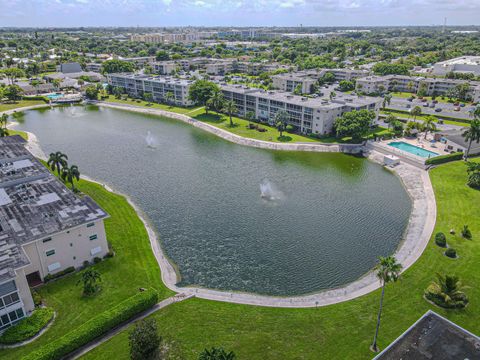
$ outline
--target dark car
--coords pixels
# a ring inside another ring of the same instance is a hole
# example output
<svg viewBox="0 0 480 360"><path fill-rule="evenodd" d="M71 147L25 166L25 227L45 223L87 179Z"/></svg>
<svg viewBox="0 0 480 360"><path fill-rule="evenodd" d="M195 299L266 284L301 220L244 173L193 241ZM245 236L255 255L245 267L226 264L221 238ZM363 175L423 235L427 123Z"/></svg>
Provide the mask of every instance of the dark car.
<svg viewBox="0 0 480 360"><path fill-rule="evenodd" d="M443 110L440 108L435 108L435 112L440 112Z"/></svg>

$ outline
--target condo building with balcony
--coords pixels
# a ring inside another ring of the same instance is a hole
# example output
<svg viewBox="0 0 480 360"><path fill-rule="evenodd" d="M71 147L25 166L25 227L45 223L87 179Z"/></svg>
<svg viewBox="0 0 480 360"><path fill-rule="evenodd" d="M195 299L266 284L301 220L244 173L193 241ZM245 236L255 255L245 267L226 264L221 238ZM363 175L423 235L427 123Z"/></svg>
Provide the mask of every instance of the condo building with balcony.
<svg viewBox="0 0 480 360"><path fill-rule="evenodd" d="M35 308L29 287L41 284L47 275L52 275L71 267L80 268L86 260L91 262L97 257L101 258L109 252L103 221L109 215L87 196L77 196L43 166L25 147L25 141L19 135L0 138L0 332L31 313Z"/></svg>

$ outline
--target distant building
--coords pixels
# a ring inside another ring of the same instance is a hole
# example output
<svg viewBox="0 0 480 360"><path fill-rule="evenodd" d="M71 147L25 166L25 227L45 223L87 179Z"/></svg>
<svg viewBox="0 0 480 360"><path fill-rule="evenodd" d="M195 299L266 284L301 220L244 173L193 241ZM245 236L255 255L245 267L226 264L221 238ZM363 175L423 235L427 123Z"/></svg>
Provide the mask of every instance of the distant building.
<svg viewBox="0 0 480 360"><path fill-rule="evenodd" d="M210 38L216 35L218 32L186 32L184 33L159 33L137 34L131 35L130 40L133 41L149 43L156 44L181 43L190 43Z"/></svg>
<svg viewBox="0 0 480 360"><path fill-rule="evenodd" d="M80 64L75 62L71 63L69 63L61 64L59 67L59 72L66 74L71 73L76 73L81 72L83 71Z"/></svg>
<svg viewBox="0 0 480 360"><path fill-rule="evenodd" d="M42 282L48 274L53 274L71 267L80 268L85 260L91 262L96 257L103 257L108 251L108 246L103 221L109 215L87 196L78 197L44 167L25 147L25 142L19 135L0 138L0 332L30 313L35 308L29 286L35 286Z"/></svg>
<svg viewBox="0 0 480 360"><path fill-rule="evenodd" d="M477 76L480 76L480 56L464 56L440 62L434 64L432 73L436 75L445 75L451 72L466 73L471 73Z"/></svg>
<svg viewBox="0 0 480 360"><path fill-rule="evenodd" d="M428 310L423 316L372 360L425 360L480 359L480 338L472 333L432 311Z"/></svg>

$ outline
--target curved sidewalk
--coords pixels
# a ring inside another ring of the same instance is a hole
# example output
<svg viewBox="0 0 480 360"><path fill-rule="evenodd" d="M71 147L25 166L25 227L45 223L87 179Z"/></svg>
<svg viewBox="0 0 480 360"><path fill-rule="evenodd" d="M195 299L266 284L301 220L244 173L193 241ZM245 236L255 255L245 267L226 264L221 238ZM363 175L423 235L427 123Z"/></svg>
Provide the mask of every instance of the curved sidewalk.
<svg viewBox="0 0 480 360"><path fill-rule="evenodd" d="M124 195L133 207L144 224L147 230L154 255L160 267L162 280L168 288L176 292L205 299L242 304L275 307L296 308L325 306L350 300L369 293L379 288L380 284L373 271L370 272L354 282L339 288L327 290L312 294L300 296L286 297L276 297L259 295L248 293L221 291L196 287L176 287L177 275L174 268L163 252L160 242L154 229L149 223L145 214L131 200L128 195ZM429 241L434 229L436 218L436 204L432 185L427 171L403 162L392 170L401 180L412 201L412 210L405 234L404 239L395 253L396 258L403 266L403 271L409 268L421 256ZM29 133L28 148L36 156L44 159L45 156L34 134ZM384 155L372 149L367 157L372 161L382 164ZM169 112L159 110L163 116L171 117ZM115 191L104 184L100 183L109 191ZM278 145L304 145L302 144L282 144L268 143ZM302 150L306 151L322 151L320 150ZM214 128L220 131L225 132L222 129ZM256 142L269 143L261 141L255 140ZM194 125L200 123L195 121ZM235 137L239 136L229 133Z"/></svg>

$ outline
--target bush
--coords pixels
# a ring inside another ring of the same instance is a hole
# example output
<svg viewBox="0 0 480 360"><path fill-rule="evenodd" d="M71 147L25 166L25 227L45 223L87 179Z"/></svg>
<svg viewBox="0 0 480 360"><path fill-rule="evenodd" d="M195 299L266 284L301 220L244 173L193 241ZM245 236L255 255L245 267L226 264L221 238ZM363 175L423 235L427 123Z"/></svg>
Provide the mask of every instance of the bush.
<svg viewBox="0 0 480 360"><path fill-rule="evenodd" d="M22 358L22 360L53 360L60 359L84 345L106 333L106 332L122 323L141 312L150 308L158 302L158 294L153 288L139 293L123 301L114 307L84 323L80 326L61 337L53 340Z"/></svg>
<svg viewBox="0 0 480 360"><path fill-rule="evenodd" d="M89 266L90 264L91 263L87 260L86 259L83 263L83 268L85 268Z"/></svg>
<svg viewBox="0 0 480 360"><path fill-rule="evenodd" d="M460 160L463 158L463 152L456 152L456 153L445 155L438 156L427 159L425 162L426 165L433 165L445 163L453 161Z"/></svg>
<svg viewBox="0 0 480 360"><path fill-rule="evenodd" d="M36 96L23 96L23 99L26 100L41 100L47 103L49 103L50 99L49 98L45 96L38 95Z"/></svg>
<svg viewBox="0 0 480 360"><path fill-rule="evenodd" d="M463 238L471 240L472 236L470 229L469 230L468 225L464 225L464 227L462 229L461 234Z"/></svg>
<svg viewBox="0 0 480 360"><path fill-rule="evenodd" d="M21 320L15 325L8 328L0 337L0 343L5 344L12 344L24 341L30 339L36 335L50 322L53 317L54 313L53 309L49 308L41 308L34 311L30 316L25 318Z"/></svg>
<svg viewBox="0 0 480 360"><path fill-rule="evenodd" d="M159 358L159 352L162 339L158 334L158 328L155 319L146 319L137 323L134 328L129 334L130 354L130 358L133 360L146 360L150 359L154 360Z"/></svg>
<svg viewBox="0 0 480 360"><path fill-rule="evenodd" d="M35 306L37 307L41 305L42 305L43 300L40 294L36 291L32 289L31 292L32 298Z"/></svg>
<svg viewBox="0 0 480 360"><path fill-rule="evenodd" d="M442 247L446 247L446 237L444 233L440 232L435 235L435 242L438 246Z"/></svg>
<svg viewBox="0 0 480 360"><path fill-rule="evenodd" d="M94 264L97 264L101 262L103 260L99 257L95 257L93 260Z"/></svg>
<svg viewBox="0 0 480 360"><path fill-rule="evenodd" d="M72 266L54 274L48 274L44 277L44 281L45 283L57 278L61 277L69 273L71 273L75 271L75 268Z"/></svg>
<svg viewBox="0 0 480 360"><path fill-rule="evenodd" d="M456 250L453 248L449 248L445 251L445 255L450 258L456 258L457 256Z"/></svg>
<svg viewBox="0 0 480 360"><path fill-rule="evenodd" d="M103 258L106 259L106 258L110 258L114 256L114 252L111 250L109 251L105 254Z"/></svg>

